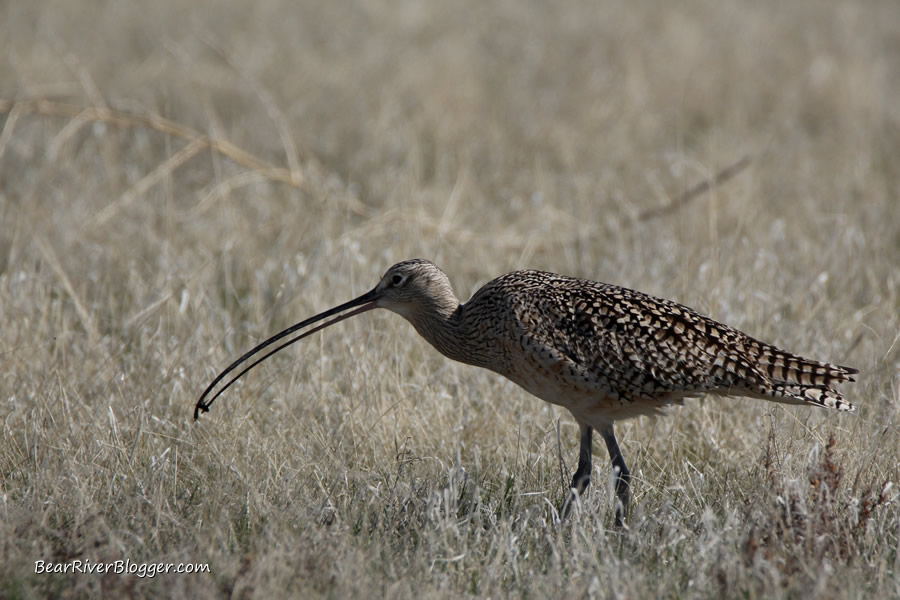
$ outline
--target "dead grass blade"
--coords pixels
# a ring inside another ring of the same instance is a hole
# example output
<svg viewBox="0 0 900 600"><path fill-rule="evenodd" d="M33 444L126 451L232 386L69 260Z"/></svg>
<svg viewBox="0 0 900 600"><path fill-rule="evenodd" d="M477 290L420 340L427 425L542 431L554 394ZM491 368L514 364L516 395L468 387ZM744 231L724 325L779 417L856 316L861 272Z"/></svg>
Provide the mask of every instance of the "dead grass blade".
<svg viewBox="0 0 900 600"><path fill-rule="evenodd" d="M645 210L638 216L638 220L644 221L666 215L681 208L697 197L722 184L742 171L752 163L752 157L747 155L728 167L720 171L713 177L700 182L677 197L667 205Z"/></svg>
<svg viewBox="0 0 900 600"><path fill-rule="evenodd" d="M91 225L98 226L104 225L120 211L145 193L159 181L176 170L204 149L206 145L203 140L195 139L158 166L142 178L121 196L117 201L110 204L96 214L91 221Z"/></svg>
<svg viewBox="0 0 900 600"><path fill-rule="evenodd" d="M3 111L4 112L9 114L3 128L0 132L0 160L2 160L6 148L11 138L18 120L25 111L18 103Z"/></svg>
<svg viewBox="0 0 900 600"><path fill-rule="evenodd" d="M105 123L127 127L146 127L171 136L198 143L204 148L208 148L247 168L264 173L267 178L299 189L304 185L305 179L301 171L276 167L242 149L225 139L213 139L191 128L154 113L139 114L101 106L85 107L74 104L44 99L30 99L16 101L0 100L0 113L35 114L43 116L76 118L80 120Z"/></svg>
<svg viewBox="0 0 900 600"><path fill-rule="evenodd" d="M188 141L188 145L139 181L115 203L97 213L92 220L94 225L104 224L122 208L147 191L156 183L205 148L225 157L253 172L252 180L261 179L281 183L297 189L304 189L308 184L297 158L296 146L287 140L286 123L282 116L276 119L288 159L289 168L275 166L222 138L213 138L187 126L152 112L138 113L109 108L105 105L85 106L42 98L21 100L0 100L0 114L9 114L0 136L0 159L13 133L17 121L25 114L72 119L49 144L48 155L52 160L57 156L63 144L75 134L85 123L102 123L131 128L143 127ZM233 188L248 183L247 179L239 179L215 188L201 203L200 213L209 201ZM346 200L349 210L358 215L369 216L367 206L349 196ZM270 112L280 116L278 110L267 105Z"/></svg>
<svg viewBox="0 0 900 600"><path fill-rule="evenodd" d="M48 242L43 237L37 237L37 244L44 258L56 274L62 284L64 289L72 301L85 329L88 334L89 345L94 346L99 337L99 331L93 318L73 286L71 281L62 266L57 256Z"/></svg>

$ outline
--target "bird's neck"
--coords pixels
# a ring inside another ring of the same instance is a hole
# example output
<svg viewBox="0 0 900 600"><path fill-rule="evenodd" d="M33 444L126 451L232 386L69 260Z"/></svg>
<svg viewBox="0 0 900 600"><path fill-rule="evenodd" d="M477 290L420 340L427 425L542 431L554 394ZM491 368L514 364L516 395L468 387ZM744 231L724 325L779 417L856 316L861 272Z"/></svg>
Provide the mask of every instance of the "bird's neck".
<svg viewBox="0 0 900 600"><path fill-rule="evenodd" d="M409 316L408 319L420 335L424 338L436 349L448 358L470 364L476 364L473 360L469 342L471 338L466 334L464 324L464 308L454 296L453 299L447 298L436 304Z"/></svg>

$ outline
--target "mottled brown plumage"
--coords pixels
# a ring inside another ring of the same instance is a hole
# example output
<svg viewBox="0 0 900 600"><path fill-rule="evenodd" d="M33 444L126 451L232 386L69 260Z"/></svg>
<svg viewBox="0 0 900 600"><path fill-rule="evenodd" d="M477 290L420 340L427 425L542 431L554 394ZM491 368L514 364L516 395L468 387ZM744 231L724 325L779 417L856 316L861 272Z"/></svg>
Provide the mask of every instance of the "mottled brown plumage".
<svg viewBox="0 0 900 600"><path fill-rule="evenodd" d="M376 288L357 299L298 324L255 347L219 375L200 398L195 416L245 371L278 350L338 320L375 308L385 308L404 316L427 341L449 358L498 372L541 399L568 408L581 426L581 450L572 492L561 510L566 515L576 497L585 491L590 480L592 430L597 429L605 439L617 476L617 521L621 523L627 505L630 476L614 436L613 425L616 420L657 413L664 407L701 394L748 396L793 404L811 404L850 412L855 409L834 386L854 379L855 369L802 358L756 339L676 303L613 285L533 270L517 271L496 278L478 290L466 304L460 304L445 273L428 260L415 259L398 263L388 270ZM207 402L205 398L225 375L266 347L315 322L340 313L344 315L284 343L249 365ZM359 306L352 314L344 311Z"/></svg>

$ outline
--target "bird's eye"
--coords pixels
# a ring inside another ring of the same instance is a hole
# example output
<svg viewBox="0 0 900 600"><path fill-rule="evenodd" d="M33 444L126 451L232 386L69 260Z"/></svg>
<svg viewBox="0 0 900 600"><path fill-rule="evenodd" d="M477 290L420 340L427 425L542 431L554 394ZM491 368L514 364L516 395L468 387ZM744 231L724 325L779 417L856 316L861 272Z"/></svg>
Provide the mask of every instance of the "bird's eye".
<svg viewBox="0 0 900 600"><path fill-rule="evenodd" d="M403 276L399 274L396 274L392 276L391 281L392 285L397 286L401 284L404 280Z"/></svg>

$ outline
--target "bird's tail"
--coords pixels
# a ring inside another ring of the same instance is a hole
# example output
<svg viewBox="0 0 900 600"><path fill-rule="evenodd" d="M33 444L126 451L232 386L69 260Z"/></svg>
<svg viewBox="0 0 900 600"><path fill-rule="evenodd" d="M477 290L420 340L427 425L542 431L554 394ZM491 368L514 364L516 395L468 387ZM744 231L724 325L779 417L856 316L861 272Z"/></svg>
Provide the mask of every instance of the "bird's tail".
<svg viewBox="0 0 900 600"><path fill-rule="evenodd" d="M856 408L835 388L839 383L856 381L857 369L813 360L789 353L767 344L759 343L757 359L759 370L766 374L772 387L772 396L814 405L851 412Z"/></svg>

